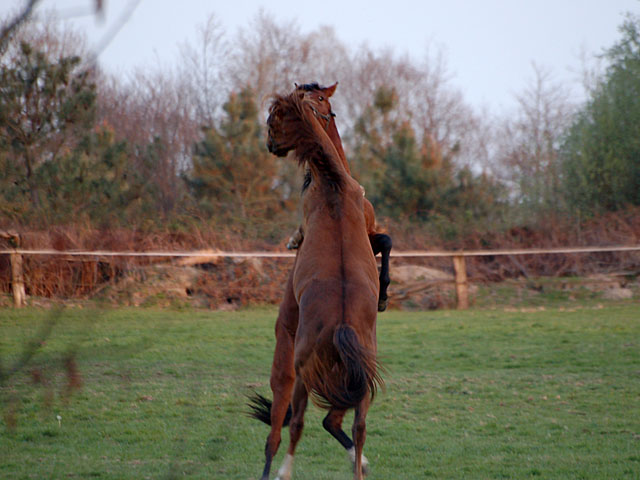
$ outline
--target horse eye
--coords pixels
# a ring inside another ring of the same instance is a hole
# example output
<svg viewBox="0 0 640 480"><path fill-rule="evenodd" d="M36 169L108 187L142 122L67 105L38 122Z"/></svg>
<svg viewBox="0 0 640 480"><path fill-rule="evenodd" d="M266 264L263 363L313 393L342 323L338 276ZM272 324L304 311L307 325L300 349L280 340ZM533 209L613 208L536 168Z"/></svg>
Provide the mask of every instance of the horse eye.
<svg viewBox="0 0 640 480"><path fill-rule="evenodd" d="M319 96L318 99L320 101L324 101L324 97L323 96Z"/></svg>

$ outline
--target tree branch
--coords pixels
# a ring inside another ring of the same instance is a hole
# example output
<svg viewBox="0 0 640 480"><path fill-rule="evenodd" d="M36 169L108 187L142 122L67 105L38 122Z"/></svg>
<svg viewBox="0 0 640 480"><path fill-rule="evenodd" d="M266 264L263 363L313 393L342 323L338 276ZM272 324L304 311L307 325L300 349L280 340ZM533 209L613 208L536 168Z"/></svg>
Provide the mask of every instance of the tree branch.
<svg viewBox="0 0 640 480"><path fill-rule="evenodd" d="M2 28L0 32L0 52L2 52L6 46L10 38L12 33L23 23L28 19L33 11L37 4L41 0L28 0L22 12L18 14L16 18L12 21L10 21L8 25Z"/></svg>

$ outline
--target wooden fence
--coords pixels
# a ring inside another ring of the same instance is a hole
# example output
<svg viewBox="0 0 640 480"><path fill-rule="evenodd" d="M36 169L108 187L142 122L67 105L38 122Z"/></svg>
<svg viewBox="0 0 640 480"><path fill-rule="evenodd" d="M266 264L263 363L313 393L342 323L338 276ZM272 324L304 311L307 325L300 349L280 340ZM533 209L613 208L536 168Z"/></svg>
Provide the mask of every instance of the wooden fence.
<svg viewBox="0 0 640 480"><path fill-rule="evenodd" d="M0 254L9 255L11 263L12 291L15 307L19 308L25 304L25 290L22 260L23 255L51 255L88 257L92 259L110 257L200 257L215 258L219 257L238 258L295 258L295 252L243 252L221 251L177 252L91 251L78 250L64 251L48 249L35 249L29 250L19 248L19 236L3 233L2 237L8 239L16 248L0 250ZM463 251L415 251L393 252L391 256L397 258L423 258L446 257L452 258L457 298L457 308L466 309L469 305L468 283L465 257L558 254L580 254L614 252L629 252L640 251L640 245L634 246L577 247L538 249L475 250Z"/></svg>

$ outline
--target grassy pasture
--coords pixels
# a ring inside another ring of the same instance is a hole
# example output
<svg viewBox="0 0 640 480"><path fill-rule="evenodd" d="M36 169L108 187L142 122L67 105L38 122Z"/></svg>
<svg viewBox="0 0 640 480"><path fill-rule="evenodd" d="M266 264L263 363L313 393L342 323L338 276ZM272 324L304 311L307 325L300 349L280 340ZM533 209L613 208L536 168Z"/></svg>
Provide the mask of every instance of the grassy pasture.
<svg viewBox="0 0 640 480"><path fill-rule="evenodd" d="M366 453L372 463L371 479L529 479L635 479L640 477L640 305L626 303L572 310L516 311L488 310L380 314L378 331L380 356L386 368L386 391L380 393L369 414ZM178 478L256 479L261 471L267 427L247 418L244 395L254 390L267 394L276 310L271 308L228 313L197 311L126 309L99 311L76 309L62 312L44 340L38 334L53 314L40 309L0 310L0 365L5 375L21 358L31 340L42 340L26 367L3 381L0 400L0 479L44 478L167 479ZM294 468L296 479L351 479L350 466L342 449L321 427L322 412L310 405ZM84 386L71 394L65 392L69 378L65 358L74 358ZM273 468L278 466L288 442L287 434Z"/></svg>

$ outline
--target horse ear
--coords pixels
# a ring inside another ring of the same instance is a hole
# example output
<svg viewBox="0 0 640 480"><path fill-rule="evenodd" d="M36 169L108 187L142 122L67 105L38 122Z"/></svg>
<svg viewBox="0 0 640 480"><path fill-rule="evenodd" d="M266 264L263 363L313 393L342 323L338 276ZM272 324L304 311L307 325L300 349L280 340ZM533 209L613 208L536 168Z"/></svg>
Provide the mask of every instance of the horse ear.
<svg viewBox="0 0 640 480"><path fill-rule="evenodd" d="M323 89L325 94L327 98L331 97L334 93L337 87L338 83L337 81L334 85L327 87L326 87Z"/></svg>

